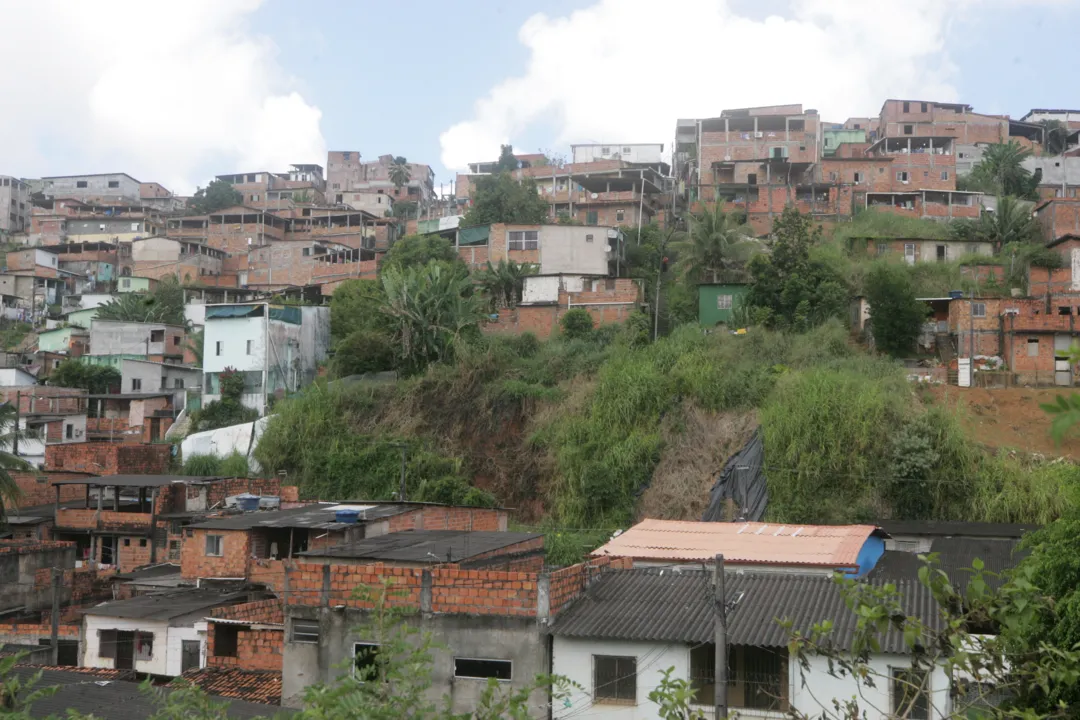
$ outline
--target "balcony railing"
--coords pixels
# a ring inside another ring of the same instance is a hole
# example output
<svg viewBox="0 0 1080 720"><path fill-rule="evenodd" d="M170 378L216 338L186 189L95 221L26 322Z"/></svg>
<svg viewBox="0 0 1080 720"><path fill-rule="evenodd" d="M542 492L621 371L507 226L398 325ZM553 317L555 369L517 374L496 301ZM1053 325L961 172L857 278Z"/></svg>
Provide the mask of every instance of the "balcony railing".
<svg viewBox="0 0 1080 720"><path fill-rule="evenodd" d="M94 508L62 508L57 511L55 523L58 528L81 530L96 530L103 531L112 530L141 532L151 530L151 515L147 513L130 512L107 510L98 511Z"/></svg>

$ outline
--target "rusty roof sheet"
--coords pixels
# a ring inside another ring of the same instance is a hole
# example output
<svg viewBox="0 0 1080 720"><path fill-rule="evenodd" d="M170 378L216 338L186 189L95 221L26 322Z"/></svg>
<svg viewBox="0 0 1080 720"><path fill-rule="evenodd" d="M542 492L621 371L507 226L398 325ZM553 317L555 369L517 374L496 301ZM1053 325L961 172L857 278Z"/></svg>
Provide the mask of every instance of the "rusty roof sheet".
<svg viewBox="0 0 1080 720"><path fill-rule="evenodd" d="M626 557L649 561L700 562L713 560L716 554L722 554L727 564L793 565L834 568L857 568L859 553L867 539L879 529L869 525L824 526L769 523L732 523L676 521L648 519L634 526L595 551L592 555Z"/></svg>
<svg viewBox="0 0 1080 720"><path fill-rule="evenodd" d="M248 702L280 705L282 689L282 673L278 671L261 671L232 668L205 667L201 669L192 669L182 674L182 679L194 684L210 695L243 700Z"/></svg>

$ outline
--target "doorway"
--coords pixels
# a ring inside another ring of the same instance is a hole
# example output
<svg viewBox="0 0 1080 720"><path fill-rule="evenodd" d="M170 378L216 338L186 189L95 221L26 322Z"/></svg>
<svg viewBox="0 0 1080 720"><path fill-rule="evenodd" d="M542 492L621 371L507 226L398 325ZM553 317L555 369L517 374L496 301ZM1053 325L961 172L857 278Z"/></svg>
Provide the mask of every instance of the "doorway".
<svg viewBox="0 0 1080 720"><path fill-rule="evenodd" d="M100 536L99 541L101 546L100 557L100 563L104 565L115 565L117 557L117 536Z"/></svg>
<svg viewBox="0 0 1080 720"><path fill-rule="evenodd" d="M116 631L116 646L115 669L134 669L135 635L135 631Z"/></svg>
<svg viewBox="0 0 1080 720"><path fill-rule="evenodd" d="M1054 338L1054 384L1057 386L1070 386L1073 384L1072 365L1069 357L1073 336L1064 334L1057 334Z"/></svg>
<svg viewBox="0 0 1080 720"><path fill-rule="evenodd" d="M182 640L182 673L190 669L199 669L201 666L201 645L199 640Z"/></svg>

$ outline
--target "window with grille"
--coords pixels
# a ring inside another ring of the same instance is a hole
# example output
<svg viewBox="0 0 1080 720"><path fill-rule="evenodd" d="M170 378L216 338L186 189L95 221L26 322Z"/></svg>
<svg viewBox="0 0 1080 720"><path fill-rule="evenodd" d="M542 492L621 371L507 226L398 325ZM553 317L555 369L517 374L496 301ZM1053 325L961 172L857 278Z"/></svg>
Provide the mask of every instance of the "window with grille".
<svg viewBox="0 0 1080 720"><path fill-rule="evenodd" d="M538 249L539 240L538 237L538 231L532 230L527 231L508 231L508 250L534 250Z"/></svg>
<svg viewBox="0 0 1080 720"><path fill-rule="evenodd" d="M636 657L594 655L594 685L593 698L596 703L610 703L631 705L636 704L637 693L636 678Z"/></svg>
<svg viewBox="0 0 1080 720"><path fill-rule="evenodd" d="M728 294L729 295L717 295L717 310L732 310L733 296Z"/></svg>
<svg viewBox="0 0 1080 720"><path fill-rule="evenodd" d="M891 704L892 711L896 717L903 717L912 720L929 720L929 683L930 679L926 670L910 668L890 668L891 680L890 686Z"/></svg>
<svg viewBox="0 0 1080 720"><path fill-rule="evenodd" d="M986 308L985 303L980 302L972 303L972 317L979 317L983 318L986 317Z"/></svg>
<svg viewBox="0 0 1080 720"><path fill-rule="evenodd" d="M219 557L223 555L223 536L217 535L206 535L205 556Z"/></svg>
<svg viewBox="0 0 1080 720"><path fill-rule="evenodd" d="M1039 338L1029 338L1027 341L1027 355L1030 357L1037 357L1039 354Z"/></svg>
<svg viewBox="0 0 1080 720"><path fill-rule="evenodd" d="M694 692L694 703L712 706L715 702L715 658L716 648L714 644L709 643L692 647L690 654L690 678L691 686Z"/></svg>
<svg viewBox="0 0 1080 720"><path fill-rule="evenodd" d="M214 642L213 653L215 657L237 657L238 647L238 638L239 626L235 625L214 623Z"/></svg>
<svg viewBox="0 0 1080 720"><path fill-rule="evenodd" d="M320 638L320 630L319 623L313 620L293 619L292 621L291 642L314 643L318 643Z"/></svg>

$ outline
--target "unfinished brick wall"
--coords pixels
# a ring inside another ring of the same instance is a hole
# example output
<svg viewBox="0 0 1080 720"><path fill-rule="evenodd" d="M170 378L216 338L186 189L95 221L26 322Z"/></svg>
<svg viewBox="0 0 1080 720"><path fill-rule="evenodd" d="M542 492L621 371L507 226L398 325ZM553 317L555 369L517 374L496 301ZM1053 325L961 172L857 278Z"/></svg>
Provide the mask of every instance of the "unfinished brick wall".
<svg viewBox="0 0 1080 720"><path fill-rule="evenodd" d="M1035 217L1041 229L1045 241L1049 242L1068 234L1080 234L1080 198L1054 198L1035 211Z"/></svg>
<svg viewBox="0 0 1080 720"><path fill-rule="evenodd" d="M62 470L103 475L126 474L166 474L171 456L171 446L167 444L123 444L104 442L80 443L46 445L45 462L47 470Z"/></svg>
<svg viewBox="0 0 1080 720"><path fill-rule="evenodd" d="M388 521L389 532L398 532L410 530L451 530L474 531L504 531L507 526L507 514L505 510L485 508L472 508L431 506L418 508L390 517Z"/></svg>
<svg viewBox="0 0 1080 720"><path fill-rule="evenodd" d="M582 563L552 572L549 579L549 612L554 615L582 592L586 588L593 578L606 569L631 569L634 561L630 558L613 558L603 557L590 559Z"/></svg>
<svg viewBox="0 0 1080 720"><path fill-rule="evenodd" d="M207 667L233 667L246 670L267 670L280 672L283 668L284 629L256 629L241 627L237 630L237 644L235 656L217 656L216 638L218 625L210 620L207 630Z"/></svg>
<svg viewBox="0 0 1080 720"><path fill-rule="evenodd" d="M256 494L262 496L281 496L283 492L280 477L270 478L231 478L213 483L207 487L207 507L223 506L227 497L247 493ZM294 486L285 486L294 488L290 492L290 497L295 500L295 492L299 489ZM287 499L282 497L283 502Z"/></svg>
<svg viewBox="0 0 1080 720"><path fill-rule="evenodd" d="M200 529L196 526L188 529L181 551L181 574L186 579L194 579L202 577L218 577L241 578L248 577L248 572L250 553L250 533L245 530L224 530ZM210 535L222 536L222 556L206 556L206 538Z"/></svg>
<svg viewBox="0 0 1080 720"><path fill-rule="evenodd" d="M54 482L60 480L83 479L91 476L90 473L49 470L41 473L25 472L10 472L22 495L19 503L21 507L32 507L53 504L56 498L55 486L60 488L60 497L61 503L85 498L85 486L79 485L64 485L54 486ZM50 448L55 446L47 446L46 451Z"/></svg>
<svg viewBox="0 0 1080 720"><path fill-rule="evenodd" d="M253 623L261 623L280 624L284 622L282 605L280 599L269 599L240 604L214 609L211 613L211 617L226 619L247 621Z"/></svg>

